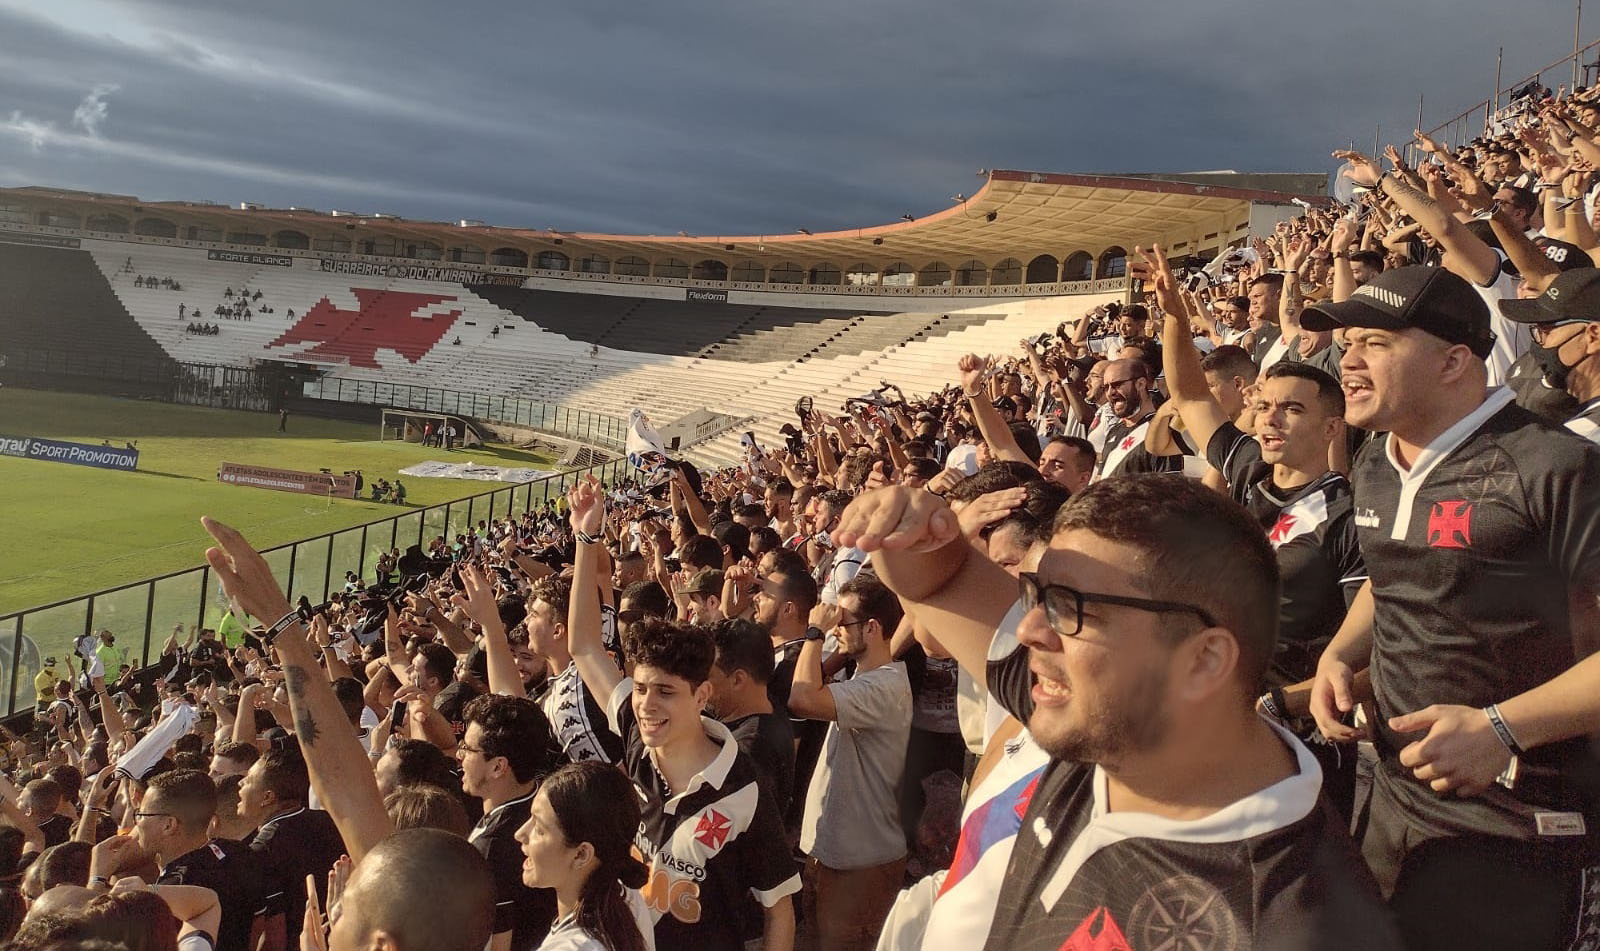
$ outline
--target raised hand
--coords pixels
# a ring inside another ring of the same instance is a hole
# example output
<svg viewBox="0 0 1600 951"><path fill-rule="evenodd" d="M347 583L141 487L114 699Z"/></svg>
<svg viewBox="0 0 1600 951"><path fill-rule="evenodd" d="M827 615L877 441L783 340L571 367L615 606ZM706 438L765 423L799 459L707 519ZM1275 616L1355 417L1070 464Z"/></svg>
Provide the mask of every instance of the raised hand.
<svg viewBox="0 0 1600 951"><path fill-rule="evenodd" d="M591 475L585 479L576 483L567 493L571 524L574 531L592 535L600 533L603 523L604 507L598 479Z"/></svg>
<svg viewBox="0 0 1600 951"><path fill-rule="evenodd" d="M1133 263L1132 270L1135 276L1151 284L1158 305L1163 312L1181 315L1185 313L1184 305L1178 291L1177 282L1165 253L1158 243L1147 251L1141 246L1136 246L1135 252L1139 260Z"/></svg>
<svg viewBox="0 0 1600 951"><path fill-rule="evenodd" d="M1416 141L1419 148L1424 152L1431 154L1442 152L1443 148L1438 141L1420 130L1414 130L1413 136Z"/></svg>
<svg viewBox="0 0 1600 951"><path fill-rule="evenodd" d="M1371 188L1377 186L1382 176L1382 169L1375 160L1359 152L1351 150L1340 150L1332 152L1332 157L1348 162L1348 167L1342 170L1342 174L1356 184Z"/></svg>
<svg viewBox="0 0 1600 951"><path fill-rule="evenodd" d="M1345 217L1339 219L1334 225L1329 240L1329 249L1336 253L1347 251L1354 245L1357 236L1358 226L1353 219Z"/></svg>
<svg viewBox="0 0 1600 951"><path fill-rule="evenodd" d="M870 553L879 550L934 551L959 537L960 526L955 514L944 500L922 489L891 486L860 495L846 508L833 535L834 542L841 547L854 547Z"/></svg>
<svg viewBox="0 0 1600 951"><path fill-rule="evenodd" d="M501 624L498 604L492 584L480 568L471 564L462 566L459 572L462 584L462 591L451 598L451 604L461 609L487 632L492 629L499 630Z"/></svg>
<svg viewBox="0 0 1600 951"><path fill-rule="evenodd" d="M1027 490L1021 487L1014 487L984 494L961 508L957 515L961 533L969 539L976 539L983 529L1005 518L1026 500Z"/></svg>
<svg viewBox="0 0 1600 951"><path fill-rule="evenodd" d="M220 522L207 517L202 519L202 525L218 544L207 550L205 556L228 597L256 619L271 624L291 612L291 605L263 557L255 551L238 531Z"/></svg>
<svg viewBox="0 0 1600 951"><path fill-rule="evenodd" d="M958 370L960 374L960 380L963 391L970 396L977 394L986 376L989 366L988 359L975 353L968 353L960 358L958 362Z"/></svg>

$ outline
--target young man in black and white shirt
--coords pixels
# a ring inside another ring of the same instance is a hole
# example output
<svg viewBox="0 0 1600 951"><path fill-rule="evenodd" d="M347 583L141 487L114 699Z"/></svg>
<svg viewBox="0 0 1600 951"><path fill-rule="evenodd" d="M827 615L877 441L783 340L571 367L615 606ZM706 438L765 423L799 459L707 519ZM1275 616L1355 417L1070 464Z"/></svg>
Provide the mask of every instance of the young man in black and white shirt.
<svg viewBox="0 0 1600 951"><path fill-rule="evenodd" d="M1312 306L1303 319L1314 329L1345 326L1347 347L1341 365L1349 425L1388 433L1366 445L1354 464L1355 520L1371 577L1319 663L1311 710L1329 738L1354 739L1339 718L1351 708L1355 674L1370 671L1376 746L1380 756L1362 851L1397 912L1410 948L1562 947L1579 928L1581 870L1596 859L1589 798L1570 777L1593 762L1585 739L1600 719L1600 658L1593 653L1600 572L1600 448L1513 405L1511 391L1486 385L1493 342L1488 308L1468 281L1443 269L1408 267L1387 271L1343 302Z"/></svg>
<svg viewBox="0 0 1600 951"><path fill-rule="evenodd" d="M535 581L528 602L528 612L524 622L530 646L545 658L548 677L543 689L536 697L563 751L572 763L594 760L610 764L616 763L621 753L621 739L609 728L604 708L585 687L568 650L567 620L573 589L570 581L554 576L546 576Z"/></svg>
<svg viewBox="0 0 1600 951"><path fill-rule="evenodd" d="M660 621L645 621L631 632L628 649L634 676L624 677L601 644L598 599L574 598L571 602L568 626L572 658L591 693L608 696L608 714L624 745L621 763L641 797L642 823L635 843L651 871L641 895L655 920L655 943L658 948L692 948L698 951L742 951L746 940L757 937L746 928L753 905L761 907L763 947L768 951L792 951L795 925L791 897L801 886L773 798L762 789L757 770L724 723L701 715L712 691L708 682L716 647L705 631ZM599 487L591 478L569 492L572 524L578 539L572 584L580 591L593 584L599 567L603 505Z"/></svg>
<svg viewBox="0 0 1600 951"><path fill-rule="evenodd" d="M1036 571L1021 574L1021 600L1009 593L1010 577L965 539L950 508L936 496L896 487L863 494L841 522L840 541L872 550L874 569L968 671L986 676L991 694L1051 756L1023 817L986 946L996 951L1096 947L1154 948L1204 931L1216 947L1398 949L1398 937L1340 822L1319 795L1322 777L1316 761L1292 735L1255 714L1253 704L1272 654L1278 609L1276 560L1258 525L1236 504L1184 477L1143 475L1099 481L1062 506Z"/></svg>

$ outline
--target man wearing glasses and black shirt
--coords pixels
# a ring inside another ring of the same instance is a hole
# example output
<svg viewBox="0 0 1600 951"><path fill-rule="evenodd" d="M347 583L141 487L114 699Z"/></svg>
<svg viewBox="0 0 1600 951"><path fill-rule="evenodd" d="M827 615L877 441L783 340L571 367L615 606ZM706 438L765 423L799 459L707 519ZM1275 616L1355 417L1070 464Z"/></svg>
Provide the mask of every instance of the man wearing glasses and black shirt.
<svg viewBox="0 0 1600 951"><path fill-rule="evenodd" d="M1260 527L1235 503L1185 477L1146 475L1096 482L1061 507L1036 573L1022 573L1020 604L1007 574L964 538L947 504L931 494L897 487L866 493L844 514L838 541L867 549L880 576L971 674L986 675L991 696L1022 722L1051 759L1028 800L986 945L991 951L1053 951L1062 947L1153 948L1205 933L1214 948L1400 948L1392 923L1339 820L1319 796L1323 776L1315 758L1288 732L1255 714L1253 706L1273 651L1279 606L1277 561Z"/></svg>
<svg viewBox="0 0 1600 951"><path fill-rule="evenodd" d="M1107 431L1104 450L1100 456L1095 480L1113 476L1145 472L1182 470L1182 456L1152 456L1145 447L1145 436L1156 410L1152 395L1154 369L1142 359L1129 358L1110 361L1104 371L1104 385L1107 404L1116 418ZM1174 439L1185 452L1181 438Z"/></svg>
<svg viewBox="0 0 1600 951"><path fill-rule="evenodd" d="M1486 359L1493 347L1488 306L1467 281L1441 268L1409 267L1386 271L1342 303L1313 305L1302 318L1309 330L1347 327L1342 369L1349 425L1389 434L1369 442L1353 466L1356 520L1370 579L1320 660L1311 710L1330 739L1355 739L1339 718L1351 708L1354 676L1370 670L1378 765L1362 852L1398 914L1410 948L1564 947L1588 916L1578 889L1595 857L1591 801L1570 777L1594 764L1585 738L1600 720L1600 658L1593 654L1600 569L1600 449L1514 405L1509 389L1487 386Z"/></svg>

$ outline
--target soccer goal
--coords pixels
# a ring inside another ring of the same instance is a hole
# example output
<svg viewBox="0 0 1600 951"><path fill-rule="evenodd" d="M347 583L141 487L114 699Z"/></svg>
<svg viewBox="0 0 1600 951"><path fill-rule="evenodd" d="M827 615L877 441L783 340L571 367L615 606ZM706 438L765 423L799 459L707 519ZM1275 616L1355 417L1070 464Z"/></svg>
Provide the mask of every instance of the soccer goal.
<svg viewBox="0 0 1600 951"><path fill-rule="evenodd" d="M381 414L379 441L397 440L422 444L426 435L431 434L435 445L447 423L452 424L458 435L462 428L461 421L447 415L419 411L384 408Z"/></svg>

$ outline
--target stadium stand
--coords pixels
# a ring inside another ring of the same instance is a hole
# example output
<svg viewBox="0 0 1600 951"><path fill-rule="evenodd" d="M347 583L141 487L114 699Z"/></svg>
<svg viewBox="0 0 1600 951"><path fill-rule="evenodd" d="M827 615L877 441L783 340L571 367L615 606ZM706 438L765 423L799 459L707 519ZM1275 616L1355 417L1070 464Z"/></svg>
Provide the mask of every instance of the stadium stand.
<svg viewBox="0 0 1600 951"><path fill-rule="evenodd" d="M5 332L3 348L7 351L48 351L54 355L100 365L109 359L156 364L173 362L166 349L132 317L88 254L73 250L0 243L0 315L4 320ZM170 301L173 291L153 290L139 294L161 295Z"/></svg>
<svg viewBox="0 0 1600 951"><path fill-rule="evenodd" d="M30 269L49 286L71 286L84 298L68 307L28 307L36 326L27 345L57 351L92 336L52 312L70 310L78 321L104 310L129 331L142 328L143 353L186 362L243 367L267 359L323 366L333 378L418 385L470 393L509 395L622 417L639 407L660 427L702 410L719 417L726 434L694 446L689 455L708 464L731 462L739 455L738 434L750 429L772 442L801 395L836 402L869 391L891 376L906 387L942 387L939 370L961 351L1001 352L1023 336L1053 329L1061 314L1052 307L1028 312L1015 303L981 303L948 313L869 310L832 308L689 301L611 293L583 293L325 272L314 258L283 258L290 266L212 260L198 250L85 239L83 252L3 246L40 263ZM134 278L143 272L173 276L183 291L138 286ZM215 328L215 333L192 333L195 320ZM1093 306L1101 299L1074 298L1074 307Z"/></svg>

